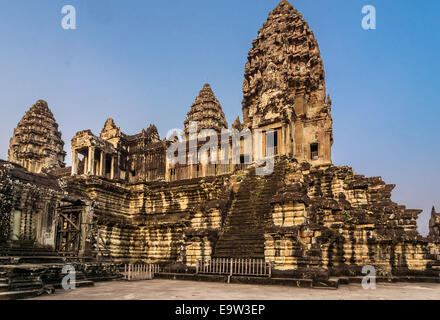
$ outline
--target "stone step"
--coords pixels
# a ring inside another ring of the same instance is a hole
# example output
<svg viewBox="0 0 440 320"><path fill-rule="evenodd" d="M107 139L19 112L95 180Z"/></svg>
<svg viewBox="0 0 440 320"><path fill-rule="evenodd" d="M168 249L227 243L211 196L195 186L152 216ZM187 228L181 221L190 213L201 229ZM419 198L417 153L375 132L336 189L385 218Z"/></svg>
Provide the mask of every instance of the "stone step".
<svg viewBox="0 0 440 320"><path fill-rule="evenodd" d="M338 289L340 282L339 278L331 278L327 280L313 280L313 288L318 289L331 289L335 290Z"/></svg>
<svg viewBox="0 0 440 320"><path fill-rule="evenodd" d="M9 291L15 291L30 290L39 289L43 288L44 284L40 281L33 281L29 280L31 281L15 282L15 281L10 283L9 286Z"/></svg>
<svg viewBox="0 0 440 320"><path fill-rule="evenodd" d="M215 246L214 257L225 258L264 258L264 246L265 240L263 235L265 227L268 222L270 209L270 200L277 190L277 185L285 166L285 162L278 162L275 166L275 171L272 175L264 177L256 177L252 170L247 171L244 176L237 194L227 215L224 228Z"/></svg>
<svg viewBox="0 0 440 320"><path fill-rule="evenodd" d="M57 252L51 250L39 248L3 248L0 252L1 257L2 256L58 256Z"/></svg>
<svg viewBox="0 0 440 320"><path fill-rule="evenodd" d="M89 277L87 279L94 282L109 281L118 280L122 278L123 277L122 274L120 275L107 275L103 276Z"/></svg>
<svg viewBox="0 0 440 320"><path fill-rule="evenodd" d="M90 279L84 280L79 280L77 279L75 283L76 288L85 287L94 286L94 281ZM56 289L62 289L63 291L62 284L60 283L56 283L58 284L53 284L53 287Z"/></svg>
<svg viewBox="0 0 440 320"><path fill-rule="evenodd" d="M37 295L41 294L41 289L32 289L30 290L12 291L4 292L0 292L0 300L14 300L32 297L39 296Z"/></svg>
<svg viewBox="0 0 440 320"><path fill-rule="evenodd" d="M55 256L18 256L10 258L12 263L15 264L26 264L24 263L33 264L31 263L40 264L48 263L53 264L59 263L63 263L67 262L65 257Z"/></svg>
<svg viewBox="0 0 440 320"><path fill-rule="evenodd" d="M225 230L229 232L225 233L229 238L234 239L238 237L244 241L249 240L261 239L264 238L263 235L263 229L257 230L256 229L257 232L260 231L260 233L254 233L255 230L252 230L252 233L249 233L243 234L243 230L241 229L232 229L230 228Z"/></svg>
<svg viewBox="0 0 440 320"><path fill-rule="evenodd" d="M236 250L237 251L249 251L249 248L252 248L254 252L255 250L260 248L259 244L251 243L245 244L247 243L241 243L240 246L234 245L234 242L227 243L222 242L217 248L217 250L228 250L232 248ZM257 250L263 252L264 250L264 248L260 249L262 250ZM240 240L236 240L235 242L238 241Z"/></svg>
<svg viewBox="0 0 440 320"><path fill-rule="evenodd" d="M9 284L7 283L0 283L0 292L8 291L9 289Z"/></svg>

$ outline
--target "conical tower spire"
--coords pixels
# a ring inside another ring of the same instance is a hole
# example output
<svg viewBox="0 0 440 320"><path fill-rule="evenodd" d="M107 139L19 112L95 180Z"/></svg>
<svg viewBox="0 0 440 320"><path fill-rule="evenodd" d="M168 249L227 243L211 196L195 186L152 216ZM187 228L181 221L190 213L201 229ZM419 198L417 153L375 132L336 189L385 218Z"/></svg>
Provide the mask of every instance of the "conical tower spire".
<svg viewBox="0 0 440 320"><path fill-rule="evenodd" d="M232 125L232 129L236 129L236 130L240 131L242 130L242 126L239 116L238 118L238 115L236 119Z"/></svg>
<svg viewBox="0 0 440 320"><path fill-rule="evenodd" d="M26 113L20 121L17 126L10 141L10 147L8 153L8 160L21 165L31 172L37 173L65 167L64 159L66 154L64 150L64 143L61 137L61 133L58 129L58 126L53 115L48 106L47 102L43 100L38 100Z"/></svg>
<svg viewBox="0 0 440 320"><path fill-rule="evenodd" d="M278 114L285 118L289 118L289 108L292 109L296 93L302 91L308 94L319 97L321 104L325 99L325 79L324 68L318 45L313 33L300 13L287 1L283 0L278 5L269 15L267 20L259 31L258 36L253 42L253 46L248 55L248 61L245 67L245 77L243 85L243 122L246 127L254 127L259 123L270 121L267 115Z"/></svg>
<svg viewBox="0 0 440 320"><path fill-rule="evenodd" d="M197 123L197 133L204 129L213 129L220 133L223 128L227 129L228 125L223 111L220 103L215 96L209 84L205 84L197 97L191 107L184 122L184 130L185 134L189 134L189 124L191 121Z"/></svg>

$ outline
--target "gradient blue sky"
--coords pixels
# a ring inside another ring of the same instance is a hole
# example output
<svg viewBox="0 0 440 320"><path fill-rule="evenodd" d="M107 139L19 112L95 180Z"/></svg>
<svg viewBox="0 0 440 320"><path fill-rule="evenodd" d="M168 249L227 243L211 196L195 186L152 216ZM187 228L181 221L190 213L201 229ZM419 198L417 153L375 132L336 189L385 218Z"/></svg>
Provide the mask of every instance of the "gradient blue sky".
<svg viewBox="0 0 440 320"><path fill-rule="evenodd" d="M112 117L125 133L134 134L154 123L163 137L169 129L182 127L187 111L205 82L209 82L222 105L230 125L241 110L243 70L251 43L271 10L278 4L278 0L193 0L131 1L87 0L0 0L0 89L1 107L0 130L0 158L7 158L8 143L14 128L27 109L38 99L47 100L63 133L70 166L70 140L78 130L89 129L99 134L107 117ZM317 37L325 65L327 88L333 100L334 133L333 160L335 164L352 166L359 174L383 177L386 182L396 184L393 200L411 207L425 210L419 221L419 228L425 235L432 204L440 208L439 133L439 94L440 1L366 0L296 0L290 2L302 13ZM68 3L77 8L77 30L66 31L61 28L61 8ZM361 28L362 6L373 4L377 10L377 31L366 31Z"/></svg>

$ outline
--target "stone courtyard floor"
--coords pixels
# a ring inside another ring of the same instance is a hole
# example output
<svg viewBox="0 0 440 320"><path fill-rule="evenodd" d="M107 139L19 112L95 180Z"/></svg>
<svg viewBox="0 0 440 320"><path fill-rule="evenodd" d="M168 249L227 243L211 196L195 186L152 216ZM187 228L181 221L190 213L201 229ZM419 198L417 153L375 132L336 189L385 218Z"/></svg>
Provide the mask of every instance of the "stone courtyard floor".
<svg viewBox="0 0 440 320"><path fill-rule="evenodd" d="M54 295L47 295L35 298L39 300L306 300L310 299L319 300L344 300L359 299L364 300L368 299L387 300L440 300L440 284L426 283L378 283L376 290L364 290L360 284L341 285L338 290L300 288L280 286L271 286L201 282L156 279L158 280L128 282L118 281L97 283L91 287L80 288L69 291L57 290Z"/></svg>

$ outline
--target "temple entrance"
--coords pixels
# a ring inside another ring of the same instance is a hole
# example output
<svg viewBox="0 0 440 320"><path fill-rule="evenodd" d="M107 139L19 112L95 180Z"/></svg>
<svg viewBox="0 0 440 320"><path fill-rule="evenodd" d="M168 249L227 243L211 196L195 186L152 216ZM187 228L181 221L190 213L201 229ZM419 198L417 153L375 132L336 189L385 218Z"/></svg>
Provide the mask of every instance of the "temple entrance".
<svg viewBox="0 0 440 320"><path fill-rule="evenodd" d="M70 206L66 207L60 207L57 225L56 245L56 249L60 254L72 256L77 256L80 248L81 228L81 214L82 208L77 206Z"/></svg>

